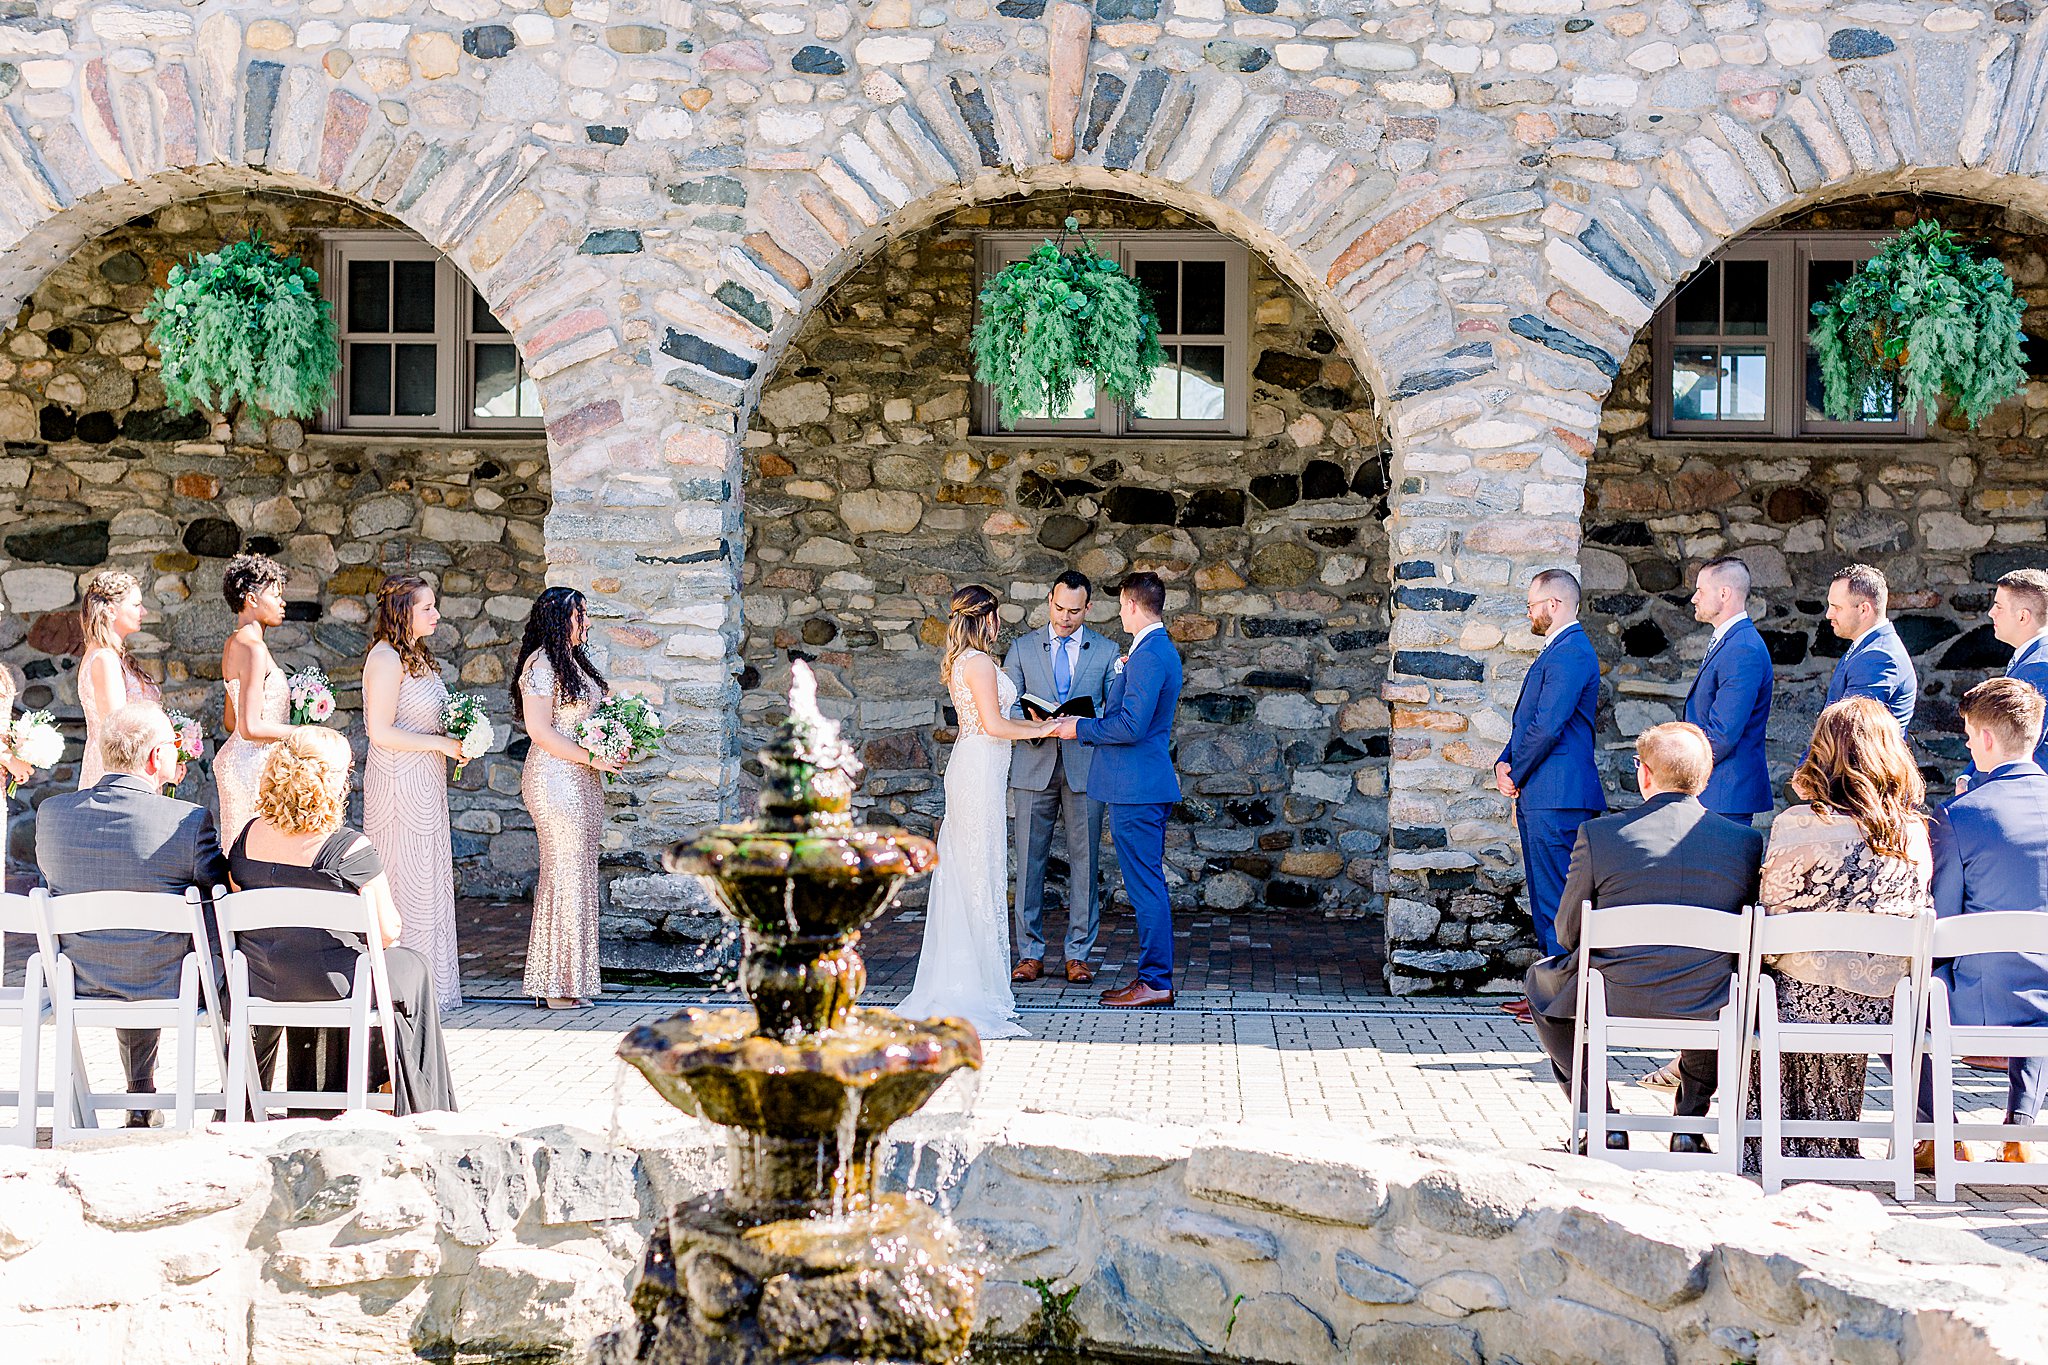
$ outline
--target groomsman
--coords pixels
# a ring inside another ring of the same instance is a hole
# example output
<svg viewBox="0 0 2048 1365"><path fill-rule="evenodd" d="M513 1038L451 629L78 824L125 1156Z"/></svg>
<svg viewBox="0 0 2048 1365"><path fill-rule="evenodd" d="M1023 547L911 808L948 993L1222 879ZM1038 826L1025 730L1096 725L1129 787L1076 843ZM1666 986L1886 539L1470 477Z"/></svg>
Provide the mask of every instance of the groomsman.
<svg viewBox="0 0 2048 1365"><path fill-rule="evenodd" d="M2048 573L2030 568L2009 572L1998 581L1989 615L1995 637L2015 650L2005 676L2024 682L2048 698ZM2048 768L2048 727L2044 727L2033 750L2033 762ZM1973 760L1958 780L1957 793L1964 792L1976 778L1979 769Z"/></svg>
<svg viewBox="0 0 2048 1365"><path fill-rule="evenodd" d="M1913 718L1917 696L1917 675L1913 662L1894 626L1887 620L1888 586L1882 573L1872 566L1855 564L1837 572L1826 596L1829 625L1838 637L1851 642L1831 676L1826 698L1828 706L1848 696L1868 696L1888 708L1904 736Z"/></svg>
<svg viewBox="0 0 2048 1365"><path fill-rule="evenodd" d="M1967 744L1981 776L1944 806L1929 829L1934 868L1930 893L1938 916L1998 911L2048 911L2048 775L2032 757L2045 712L2041 692L2009 676L1980 683L1966 694L1960 706ZM2048 1026L2048 955L1988 952L1954 960L1938 969L1950 986L1952 1017L1961 1025ZM2048 1082L2048 1058L2010 1058L2006 1123L2036 1123ZM2024 1149L2036 1144L2008 1143L2003 1158L2009 1162L2041 1159ZM1920 1101L1923 1119L1931 1108L1931 1077L1923 1070Z"/></svg>
<svg viewBox="0 0 2048 1365"><path fill-rule="evenodd" d="M1568 571L1554 569L1538 574L1527 591L1527 611L1532 631L1546 642L1526 676L1513 713L1511 737L1496 763L1496 788L1515 801L1529 906L1537 938L1546 957L1562 952L1554 925L1572 851L1581 824L1605 811L1605 797L1594 761L1593 735L1599 676L1595 649L1577 618L1581 595L1579 581ZM1504 1008L1526 1019L1530 1008L1525 1000Z"/></svg>
<svg viewBox="0 0 2048 1365"><path fill-rule="evenodd" d="M1009 774L1017 856L1015 891L1015 949L1019 958L1011 980L1024 983L1039 980L1045 971L1044 886L1056 815L1063 824L1069 870L1064 972L1068 982L1084 984L1094 979L1088 964L1099 929L1098 855L1104 816L1104 804L1087 796L1091 748L1075 740L1047 739L1015 745ZM1002 665L1019 692L1064 705L1076 696L1092 697L1096 716L1104 714L1111 670L1118 652L1111 642L1082 623L1093 593L1087 577L1069 570L1056 579L1050 593L1048 626L1017 638Z"/></svg>
<svg viewBox="0 0 2048 1365"><path fill-rule="evenodd" d="M1767 724L1771 707L1774 676L1769 651L1746 611L1752 576L1741 559L1729 556L1712 560L1700 569L1691 601L1696 619L1714 628L1709 648L1686 700L1684 719L1704 732L1712 749L1712 774L1699 798L1705 809L1748 825L1759 812L1770 810L1774 803L1765 754Z"/></svg>

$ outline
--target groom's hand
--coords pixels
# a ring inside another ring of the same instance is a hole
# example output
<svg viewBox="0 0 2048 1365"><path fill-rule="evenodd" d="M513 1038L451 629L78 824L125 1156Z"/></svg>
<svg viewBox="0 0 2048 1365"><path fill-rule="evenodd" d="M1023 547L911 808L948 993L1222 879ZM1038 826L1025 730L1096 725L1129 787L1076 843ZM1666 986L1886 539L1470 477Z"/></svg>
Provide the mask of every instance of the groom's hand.
<svg viewBox="0 0 2048 1365"><path fill-rule="evenodd" d="M1077 718L1070 716L1059 719L1051 736L1064 740L1073 740L1077 738Z"/></svg>

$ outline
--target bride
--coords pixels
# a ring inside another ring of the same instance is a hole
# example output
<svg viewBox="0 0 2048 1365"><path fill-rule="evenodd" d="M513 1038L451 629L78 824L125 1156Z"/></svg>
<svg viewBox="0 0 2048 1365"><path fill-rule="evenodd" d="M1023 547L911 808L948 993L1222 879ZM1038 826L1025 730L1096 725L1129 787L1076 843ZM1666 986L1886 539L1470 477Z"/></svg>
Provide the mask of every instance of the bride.
<svg viewBox="0 0 2048 1365"><path fill-rule="evenodd" d="M1016 1016L1009 972L1007 885L1007 786L1012 741L1038 739L1051 734L1054 723L1026 724L1006 716L1017 700L1016 686L995 664L999 601L987 587L966 586L952 596L942 675L958 715L958 736L944 778L945 812L938 836L938 864L931 882L923 941L914 986L896 1012L909 1018L966 1018L984 1039L1026 1036Z"/></svg>

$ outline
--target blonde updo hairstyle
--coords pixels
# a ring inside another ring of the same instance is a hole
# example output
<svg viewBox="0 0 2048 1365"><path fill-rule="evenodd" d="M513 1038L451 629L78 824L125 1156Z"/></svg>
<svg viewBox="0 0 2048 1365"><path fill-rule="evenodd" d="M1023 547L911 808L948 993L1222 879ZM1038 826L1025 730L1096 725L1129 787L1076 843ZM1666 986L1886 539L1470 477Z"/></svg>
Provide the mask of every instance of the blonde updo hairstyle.
<svg viewBox="0 0 2048 1365"><path fill-rule="evenodd" d="M294 728L286 738L274 745L262 769L256 806L259 816L281 832L292 835L330 833L339 828L345 820L352 755L347 739L336 731L317 725Z"/></svg>
<svg viewBox="0 0 2048 1365"><path fill-rule="evenodd" d="M973 649L993 655L998 641L999 621L999 600L987 587L970 585L957 590L951 599L945 652L941 663L942 679L950 688L954 665L961 655Z"/></svg>
<svg viewBox="0 0 2048 1365"><path fill-rule="evenodd" d="M87 649L104 648L113 650L126 673L135 674L137 669L121 638L114 630L114 615L120 604L130 592L139 592L141 585L135 576L120 570L104 570L93 575L85 586L80 609L81 626Z"/></svg>

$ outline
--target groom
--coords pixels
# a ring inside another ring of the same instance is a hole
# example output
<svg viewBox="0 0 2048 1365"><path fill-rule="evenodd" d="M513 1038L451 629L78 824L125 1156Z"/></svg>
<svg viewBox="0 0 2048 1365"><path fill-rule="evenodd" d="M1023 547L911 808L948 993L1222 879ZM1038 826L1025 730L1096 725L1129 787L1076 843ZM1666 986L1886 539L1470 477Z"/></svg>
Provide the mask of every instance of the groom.
<svg viewBox="0 0 2048 1365"><path fill-rule="evenodd" d="M1172 983L1172 919L1164 872L1164 831L1169 813L1181 795L1170 752L1171 726L1182 686L1181 659L1162 626L1166 587L1156 574L1139 571L1125 579L1119 593L1120 619L1133 642L1113 673L1102 717L1064 720L1054 734L1097 747L1089 769L1088 796L1106 804L1113 843L1138 926L1139 956L1136 979L1121 988L1102 992L1101 1003L1118 1007L1172 1006L1175 998Z"/></svg>

